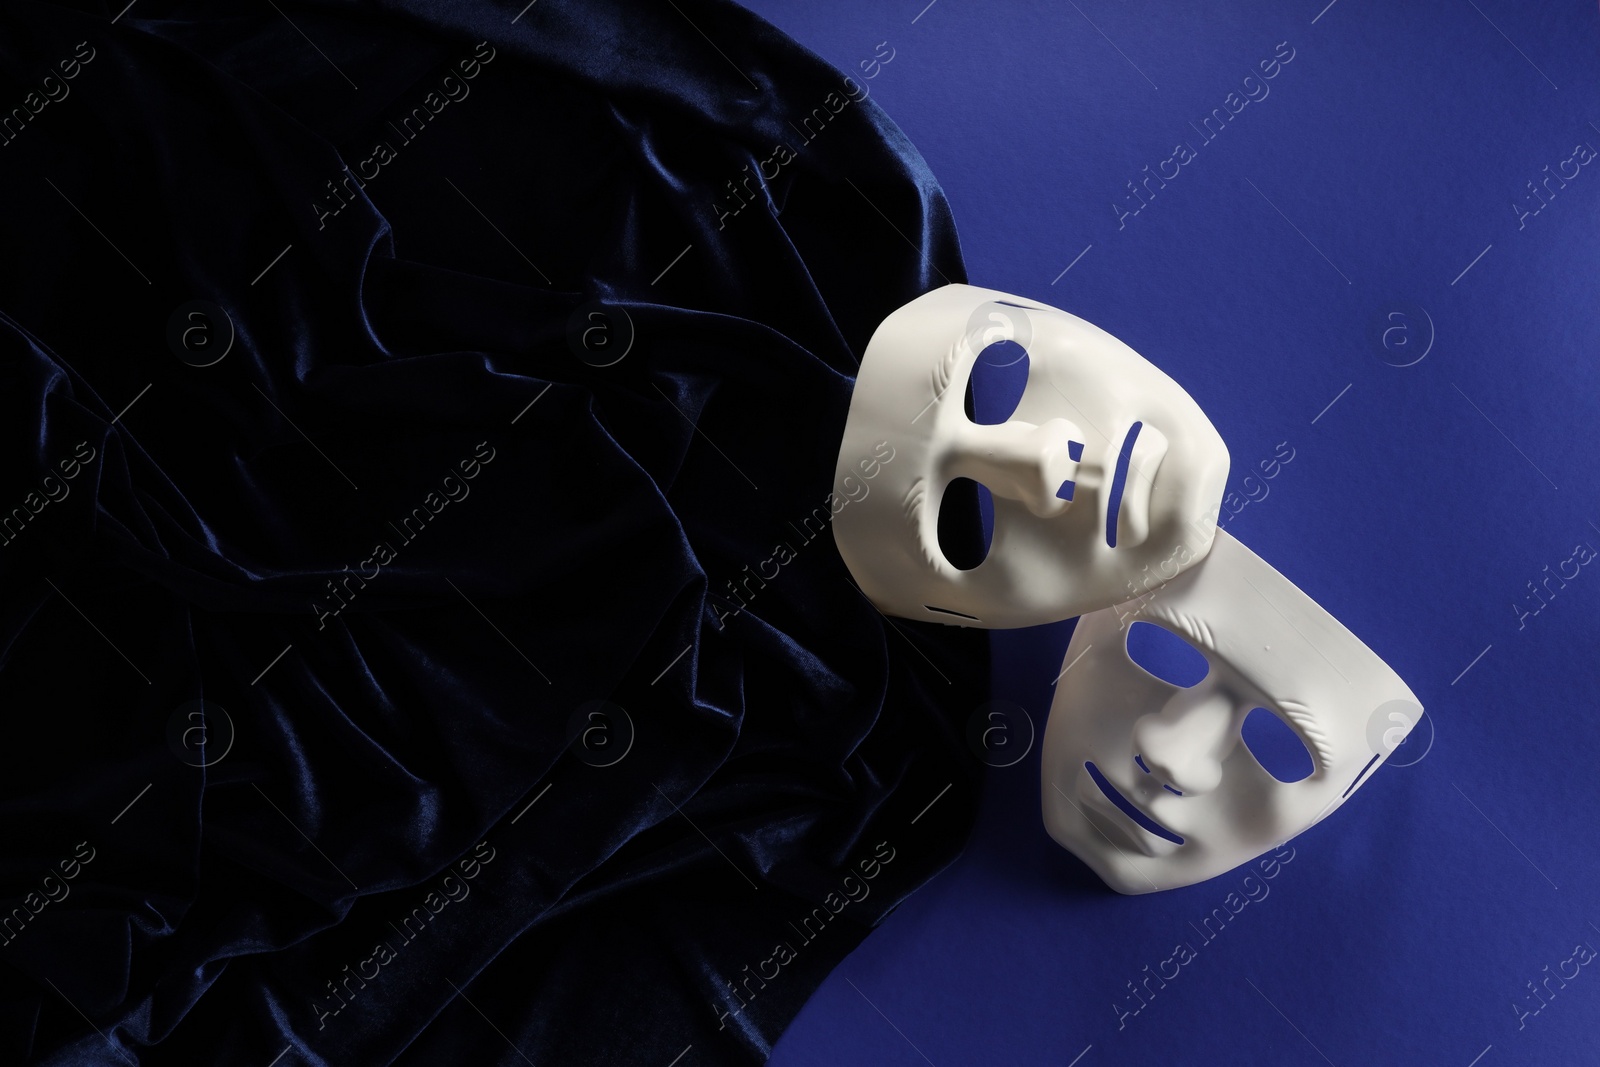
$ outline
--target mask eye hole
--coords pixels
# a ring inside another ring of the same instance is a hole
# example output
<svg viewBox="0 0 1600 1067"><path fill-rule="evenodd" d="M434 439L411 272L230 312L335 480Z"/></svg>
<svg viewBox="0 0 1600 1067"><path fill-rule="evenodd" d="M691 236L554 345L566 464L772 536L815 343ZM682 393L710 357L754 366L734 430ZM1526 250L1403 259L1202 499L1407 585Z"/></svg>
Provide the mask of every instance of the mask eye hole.
<svg viewBox="0 0 1600 1067"><path fill-rule="evenodd" d="M996 425L1008 421L1016 411L1026 387L1029 374L1029 358L1025 349L1015 341L1003 340L989 345L981 351L967 380L964 408L969 420L981 425Z"/></svg>
<svg viewBox="0 0 1600 1067"><path fill-rule="evenodd" d="M1158 625L1137 620L1130 625L1126 640L1126 651L1131 661L1151 675L1179 688L1189 688L1203 680L1209 672L1209 663L1201 652L1179 635Z"/></svg>
<svg viewBox="0 0 1600 1067"><path fill-rule="evenodd" d="M1278 715L1263 707L1256 707L1249 712L1242 725L1241 734L1245 746L1260 765L1279 782L1288 783L1298 782L1310 776L1314 769L1313 757L1296 731Z"/></svg>
<svg viewBox="0 0 1600 1067"><path fill-rule="evenodd" d="M957 478L948 483L940 503L937 532L939 547L946 560L958 570L973 570L987 558L992 538L993 526L993 499L987 487L971 479Z"/></svg>

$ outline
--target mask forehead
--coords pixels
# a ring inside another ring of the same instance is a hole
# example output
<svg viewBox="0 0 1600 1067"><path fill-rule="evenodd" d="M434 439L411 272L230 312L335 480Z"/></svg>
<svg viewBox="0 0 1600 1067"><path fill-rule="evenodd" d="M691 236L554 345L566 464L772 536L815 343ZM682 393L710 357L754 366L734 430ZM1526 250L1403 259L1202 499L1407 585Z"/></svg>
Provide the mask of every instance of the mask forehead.
<svg viewBox="0 0 1600 1067"><path fill-rule="evenodd" d="M1318 604L1232 537L1219 531L1207 560L1140 599L1083 617L1075 631L1046 730L1043 753L1043 808L1050 834L1121 892L1138 893L1187 885L1223 873L1271 850L1335 811L1399 743L1392 721L1415 725L1422 707L1398 675ZM1281 783L1264 769L1237 735L1246 712L1263 706L1293 728L1312 757L1313 771L1300 782ZM1152 676L1130 660L1126 644L1130 625L1156 624L1187 640L1207 660L1206 678L1187 690ZM1156 723L1173 738L1175 760L1210 771L1206 790L1178 795L1138 743L1142 723ZM1375 714L1388 729L1373 730ZM1380 713L1399 708L1397 721Z"/></svg>
<svg viewBox="0 0 1600 1067"><path fill-rule="evenodd" d="M840 552L862 589L883 611L911 618L987 627L1027 626L1071 617L1125 600L1145 572L1178 573L1208 552L1228 467L1227 447L1198 406L1172 379L1116 338L1067 312L998 291L954 284L930 292L898 310L881 324L863 357L836 469L835 495L852 503L836 512L833 526ZM964 408L968 382L986 345L1012 340L1027 353L1026 384L1010 418L1000 425L977 425ZM959 479L978 481L992 494L993 531L985 558L970 570L955 566L940 547L938 528L946 491ZM895 459L878 467L871 486L862 485L862 461L887 449Z"/></svg>

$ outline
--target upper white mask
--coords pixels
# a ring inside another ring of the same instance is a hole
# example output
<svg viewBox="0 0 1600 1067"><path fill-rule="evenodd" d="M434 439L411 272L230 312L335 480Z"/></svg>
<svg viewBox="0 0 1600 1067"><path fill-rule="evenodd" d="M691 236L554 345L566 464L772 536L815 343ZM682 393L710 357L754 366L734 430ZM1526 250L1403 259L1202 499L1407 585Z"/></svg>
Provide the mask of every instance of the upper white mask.
<svg viewBox="0 0 1600 1067"><path fill-rule="evenodd" d="M1042 753L1043 816L1051 837L1087 863L1116 891L1133 894L1187 885L1221 874L1285 842L1338 808L1419 722L1423 709L1405 683L1364 644L1291 582L1225 532L1218 531L1207 559L1141 598L1081 617L1068 647L1045 735ZM1199 652L1190 677L1157 678L1134 662L1128 646L1135 627L1159 625L1151 635L1171 642L1175 634ZM1304 746L1301 771L1286 774L1279 753L1267 760L1271 729L1255 734L1247 719L1271 713L1263 723Z"/></svg>
<svg viewBox="0 0 1600 1067"><path fill-rule="evenodd" d="M877 329L865 353L856 383L835 475L836 499L852 502L836 511L833 526L840 553L864 592L882 611L909 618L990 628L1019 627L1060 620L1130 599L1142 572L1187 567L1207 553L1230 461L1225 443L1197 404L1174 381L1118 339L1069 313L1016 296L966 285L950 285L925 294L892 313ZM986 558L953 563L940 544L940 510L948 487L959 478L981 483L993 496L993 531ZM1026 368L1026 384L1008 419L984 426L967 415L968 384L986 346L1013 341L1027 354L1007 357Z"/></svg>

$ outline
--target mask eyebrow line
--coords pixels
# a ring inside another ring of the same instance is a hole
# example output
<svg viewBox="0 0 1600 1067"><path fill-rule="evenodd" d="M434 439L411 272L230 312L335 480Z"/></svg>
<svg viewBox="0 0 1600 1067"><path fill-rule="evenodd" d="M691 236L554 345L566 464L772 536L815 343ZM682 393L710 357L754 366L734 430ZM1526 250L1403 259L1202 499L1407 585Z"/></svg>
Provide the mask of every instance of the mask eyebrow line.
<svg viewBox="0 0 1600 1067"><path fill-rule="evenodd" d="M1220 655L1215 637L1203 619L1176 610L1165 605L1153 604L1147 614L1148 619L1159 620L1168 624L1168 628L1193 645L1197 645L1215 655ZM1160 591L1159 587L1154 592L1157 597Z"/></svg>
<svg viewBox="0 0 1600 1067"><path fill-rule="evenodd" d="M932 370L932 380L935 402L942 398L953 382L956 366L960 362L963 349L970 349L970 344L966 343L967 339L963 337L954 341Z"/></svg>
<svg viewBox="0 0 1600 1067"><path fill-rule="evenodd" d="M1323 770L1328 770L1332 766L1333 754L1326 732L1309 706L1301 702L1293 700L1279 700L1274 702L1277 708L1298 730L1303 737L1310 741L1319 766Z"/></svg>

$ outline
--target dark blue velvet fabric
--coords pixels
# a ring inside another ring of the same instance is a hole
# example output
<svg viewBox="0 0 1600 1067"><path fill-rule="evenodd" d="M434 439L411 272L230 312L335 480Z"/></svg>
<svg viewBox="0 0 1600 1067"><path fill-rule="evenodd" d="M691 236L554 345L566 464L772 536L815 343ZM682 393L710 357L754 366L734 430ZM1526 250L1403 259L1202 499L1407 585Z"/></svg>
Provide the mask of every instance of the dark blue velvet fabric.
<svg viewBox="0 0 1600 1067"><path fill-rule="evenodd" d="M965 749L964 722L986 692L983 634L885 619L852 586L827 529L834 462L857 361L876 322L905 301L963 273L951 217L927 167L864 91L749 13L722 0L343 3L118 1L0 8L0 368L0 591L0 1064L646 1064L758 1062L819 980L892 906L953 859L971 822L979 762Z"/></svg>

